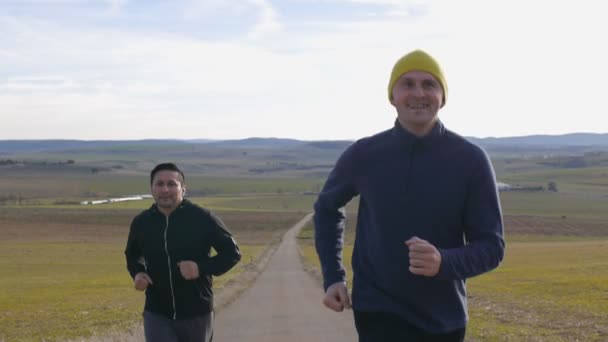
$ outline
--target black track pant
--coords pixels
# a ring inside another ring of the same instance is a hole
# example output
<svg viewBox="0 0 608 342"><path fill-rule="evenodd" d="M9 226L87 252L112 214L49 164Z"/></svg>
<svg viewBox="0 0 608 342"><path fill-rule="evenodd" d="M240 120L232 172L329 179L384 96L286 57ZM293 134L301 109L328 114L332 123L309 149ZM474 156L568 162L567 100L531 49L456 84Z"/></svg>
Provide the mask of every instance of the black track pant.
<svg viewBox="0 0 608 342"><path fill-rule="evenodd" d="M172 320L161 315L152 312L144 311L143 315L144 319L144 329L146 342L211 342L213 339L213 312L204 316L183 320Z"/></svg>
<svg viewBox="0 0 608 342"><path fill-rule="evenodd" d="M455 342L464 342L466 328L443 334L432 334L422 330L412 325L398 316L391 313L354 311L355 321L356 328L359 336L359 342Z"/></svg>

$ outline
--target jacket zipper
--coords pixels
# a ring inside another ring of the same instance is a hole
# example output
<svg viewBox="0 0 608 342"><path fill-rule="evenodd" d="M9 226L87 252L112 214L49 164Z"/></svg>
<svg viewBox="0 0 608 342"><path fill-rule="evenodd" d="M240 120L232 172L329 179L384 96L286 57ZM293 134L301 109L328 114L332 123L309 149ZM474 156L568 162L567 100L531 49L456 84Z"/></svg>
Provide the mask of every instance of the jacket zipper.
<svg viewBox="0 0 608 342"><path fill-rule="evenodd" d="M174 315L173 313L173 318L175 321L176 317L176 310L175 299L172 280L171 261L167 245L167 233L169 225L169 217L165 216L166 220L166 224L164 234L164 243L165 251L167 255L169 273L169 277L171 293L172 299L173 309Z"/></svg>
<svg viewBox="0 0 608 342"><path fill-rule="evenodd" d="M413 140L407 148L409 150L407 151L408 155L406 168L405 175L405 192L406 194L410 187L411 173L412 167L415 148L416 148L415 143L417 143Z"/></svg>

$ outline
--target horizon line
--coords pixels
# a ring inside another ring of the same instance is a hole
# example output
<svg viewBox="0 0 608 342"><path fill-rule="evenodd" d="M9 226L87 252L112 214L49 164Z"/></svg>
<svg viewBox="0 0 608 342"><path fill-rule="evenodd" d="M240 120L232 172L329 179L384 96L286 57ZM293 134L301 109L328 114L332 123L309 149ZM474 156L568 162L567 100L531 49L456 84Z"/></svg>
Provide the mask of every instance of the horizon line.
<svg viewBox="0 0 608 342"><path fill-rule="evenodd" d="M70 138L28 138L6 139L0 139L0 141L5 142L13 141L13 142L36 141L71 141L92 142L96 142L143 141L198 141L213 142L236 141L256 139L267 140L289 140L309 142L320 141L355 141L364 137L362 137L351 139L308 139L270 136L248 136L250 137L238 138L172 138L168 137L158 138L112 138L92 139ZM577 135L592 135L597 136L604 135L608 135L608 132L603 133L591 132L571 132L573 133L551 134L546 134L542 133L525 135L501 136L489 136L483 137L463 135L462 137L478 139L503 139L518 138L541 137L559 137Z"/></svg>

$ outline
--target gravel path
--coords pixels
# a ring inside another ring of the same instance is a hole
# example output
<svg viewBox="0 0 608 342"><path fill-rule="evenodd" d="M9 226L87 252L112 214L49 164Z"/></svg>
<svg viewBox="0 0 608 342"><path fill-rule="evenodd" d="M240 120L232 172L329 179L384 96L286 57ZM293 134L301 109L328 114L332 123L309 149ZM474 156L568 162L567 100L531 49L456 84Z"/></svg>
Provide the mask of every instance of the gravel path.
<svg viewBox="0 0 608 342"><path fill-rule="evenodd" d="M264 271L258 277L253 285L234 301L216 315L214 341L225 342L271 342L275 341L304 342L349 342L358 341L351 311L336 313L325 308L322 303L323 290L316 280L303 270L298 251L296 237L299 231L312 217L310 213L288 231Z"/></svg>

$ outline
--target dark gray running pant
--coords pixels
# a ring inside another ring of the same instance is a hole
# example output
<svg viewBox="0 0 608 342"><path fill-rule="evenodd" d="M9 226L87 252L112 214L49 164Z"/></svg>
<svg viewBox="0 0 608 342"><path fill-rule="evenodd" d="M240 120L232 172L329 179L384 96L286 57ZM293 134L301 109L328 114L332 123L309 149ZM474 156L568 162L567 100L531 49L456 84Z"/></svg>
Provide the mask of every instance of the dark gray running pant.
<svg viewBox="0 0 608 342"><path fill-rule="evenodd" d="M182 320L173 320L159 314L146 311L143 312L144 321L144 330L146 342L211 342L213 339L213 312L203 316Z"/></svg>

